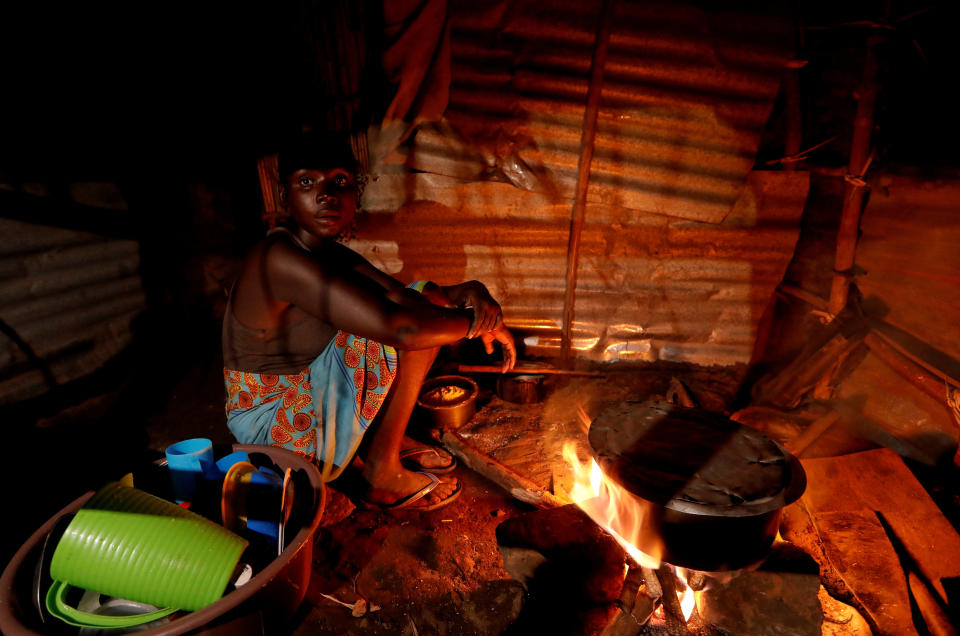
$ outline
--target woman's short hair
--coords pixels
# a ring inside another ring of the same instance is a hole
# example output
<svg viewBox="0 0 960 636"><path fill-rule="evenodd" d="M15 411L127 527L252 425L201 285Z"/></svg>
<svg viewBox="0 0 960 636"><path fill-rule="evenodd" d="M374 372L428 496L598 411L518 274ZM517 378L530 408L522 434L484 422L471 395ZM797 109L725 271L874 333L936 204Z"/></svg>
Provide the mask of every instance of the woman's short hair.
<svg viewBox="0 0 960 636"><path fill-rule="evenodd" d="M354 154L347 134L323 131L302 133L288 140L281 149L278 155L278 175L282 184L295 171L303 169L319 169L342 168L354 173L358 171L359 164Z"/></svg>

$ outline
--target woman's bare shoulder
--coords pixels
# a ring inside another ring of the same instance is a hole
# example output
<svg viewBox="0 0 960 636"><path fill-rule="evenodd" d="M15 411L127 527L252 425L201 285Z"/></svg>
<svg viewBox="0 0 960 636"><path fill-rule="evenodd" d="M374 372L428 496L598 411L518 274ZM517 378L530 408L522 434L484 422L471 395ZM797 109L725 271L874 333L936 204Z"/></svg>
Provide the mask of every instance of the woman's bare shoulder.
<svg viewBox="0 0 960 636"><path fill-rule="evenodd" d="M257 255L253 256L252 265L254 269L264 273L271 288L282 286L291 286L295 289L287 289L287 295L297 290L307 293L315 293L334 281L356 285L366 286L362 280L358 278L356 270L357 263L364 262L363 258L345 246L331 241L309 248L291 240L281 238L277 240L268 240L261 243Z"/></svg>

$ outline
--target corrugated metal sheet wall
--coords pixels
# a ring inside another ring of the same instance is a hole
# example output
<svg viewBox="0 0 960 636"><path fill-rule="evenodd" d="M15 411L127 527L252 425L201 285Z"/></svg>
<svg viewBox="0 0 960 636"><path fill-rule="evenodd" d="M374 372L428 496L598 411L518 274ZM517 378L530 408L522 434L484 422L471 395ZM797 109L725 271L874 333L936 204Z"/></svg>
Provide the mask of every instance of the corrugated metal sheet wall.
<svg viewBox="0 0 960 636"><path fill-rule="evenodd" d="M960 312L960 180L948 179L938 181L891 175L877 178L861 220L861 235L855 259L860 273L855 280L864 296L868 310L876 316L956 359L960 359L960 324L955 319Z"/></svg>
<svg viewBox="0 0 960 636"><path fill-rule="evenodd" d="M617 6L606 65L588 200L699 221L721 222L739 196L779 86L792 37L789 21L746 12L707 11L678 3L620 1ZM410 161L412 168L454 176L477 174L488 168L491 155L503 164L527 166L532 177L521 185L566 198L573 196L582 124L600 3L530 1L499 3L497 13L484 4L459 2L451 6L453 65L451 100L445 119L463 136L462 140L426 127L418 134Z"/></svg>
<svg viewBox="0 0 960 636"><path fill-rule="evenodd" d="M0 218L0 315L5 333L0 334L0 404L16 402L47 393L52 381L59 385L86 375L99 368L131 342L130 322L145 309L145 298L139 274L139 247L136 241L111 239L89 233L38 225Z"/></svg>
<svg viewBox="0 0 960 636"><path fill-rule="evenodd" d="M789 21L761 15L698 9L673 3L619 2L607 61L582 241L572 337L577 355L602 360L684 360L704 364L730 364L749 361L759 319L793 252L809 181L805 173L751 172L760 136L768 119L792 38ZM365 193L364 206L370 213L355 246L404 279L431 277L445 283L474 277L487 283L503 301L508 324L524 335L530 352L553 356L559 347L570 214L599 3L523 1L494 4L451 2L453 69L450 107L442 124L420 127L407 159L408 172L382 166Z"/></svg>
<svg viewBox="0 0 960 636"><path fill-rule="evenodd" d="M573 340L579 356L599 360L656 360L689 361L701 364L732 364L750 360L757 323L792 254L808 182L806 173L752 172L742 197L722 224L684 221L614 206L589 205L583 237ZM352 246L377 265L405 280L431 278L445 285L469 278L483 280L503 304L508 325L526 337L529 353L551 356L558 354L566 268L569 203L551 203L544 195L500 183L463 183L433 174L382 177L368 192L364 204L375 210L397 211L369 214Z"/></svg>

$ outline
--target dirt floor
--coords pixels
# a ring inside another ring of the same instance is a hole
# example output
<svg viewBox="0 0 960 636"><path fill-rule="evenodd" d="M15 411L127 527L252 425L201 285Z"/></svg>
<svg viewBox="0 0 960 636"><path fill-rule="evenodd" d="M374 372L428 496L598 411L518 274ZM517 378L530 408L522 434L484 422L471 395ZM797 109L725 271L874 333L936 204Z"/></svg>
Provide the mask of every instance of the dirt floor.
<svg viewBox="0 0 960 636"><path fill-rule="evenodd" d="M494 532L499 522L530 508L511 499L502 489L463 467L456 472L465 486L458 500L446 508L426 513L381 513L356 510L346 497L333 489L329 508L316 537L313 573L306 608L293 634L500 634L515 620L523 604L523 588L504 571ZM324 597L323 593L351 604L362 598L381 607L358 618L350 610Z"/></svg>
<svg viewBox="0 0 960 636"><path fill-rule="evenodd" d="M440 635L503 634L519 615L525 601L525 589L505 571L495 536L496 527L506 520L535 508L513 498L505 489L461 464L455 473L463 482L463 492L457 501L442 509L428 513L408 512L387 513L358 510L344 493L348 487L333 481L321 525L315 537L313 572L306 600L291 625L290 634L367 634ZM146 425L150 450L159 456L167 445L187 437L208 436L217 444L233 441L223 422L219 377L203 364L190 372L177 386L168 402ZM610 399L610 391L631 390L633 395L666 390L671 374L648 370L635 376L633 388L621 378L607 379L603 393ZM509 406L494 396L495 376L478 377L481 389L477 419L497 420L524 407ZM718 390L710 390L717 379L706 376L684 380L708 401L730 396L732 379L726 377ZM529 405L531 416L544 410L543 405ZM367 612L342 605L358 603L367 605ZM423 424L414 417L413 428ZM572 392L583 394L583 387Z"/></svg>
<svg viewBox="0 0 960 636"><path fill-rule="evenodd" d="M463 493L450 505L437 511L384 513L357 509L335 481L329 489L327 507L315 537L313 573L305 602L288 631L294 635L318 634L465 635L502 633L518 615L523 604L524 589L504 571L494 531L506 519L534 508L514 499L500 487L462 465L453 473L463 481ZM223 422L220 380L200 366L181 381L164 408L147 423L150 451L159 454L171 443L190 437L206 436L217 444L233 442ZM363 598L375 610L360 616L323 595L351 604Z"/></svg>

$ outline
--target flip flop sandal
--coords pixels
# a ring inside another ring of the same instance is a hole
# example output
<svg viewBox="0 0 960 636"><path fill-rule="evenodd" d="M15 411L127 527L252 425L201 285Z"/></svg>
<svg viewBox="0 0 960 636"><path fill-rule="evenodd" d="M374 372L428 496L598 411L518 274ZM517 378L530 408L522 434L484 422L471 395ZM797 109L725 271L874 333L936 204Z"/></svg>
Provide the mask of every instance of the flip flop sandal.
<svg viewBox="0 0 960 636"><path fill-rule="evenodd" d="M356 502L365 510L388 511L406 510L413 511L430 511L446 506L455 500L460 494L462 490L462 482L458 479L455 491L442 500L431 504L415 505L415 503L423 499L441 483L440 478L431 473L417 471L431 479L431 483L427 484L422 488L407 496L391 504L380 504L360 499Z"/></svg>
<svg viewBox="0 0 960 636"><path fill-rule="evenodd" d="M450 463L444 466L434 467L425 466L413 458L430 453L442 458L443 456L436 447L421 447L417 448L406 449L400 452L399 457L406 468L419 472L427 472L435 474L445 474L454 470L457 466L457 458L450 453Z"/></svg>

